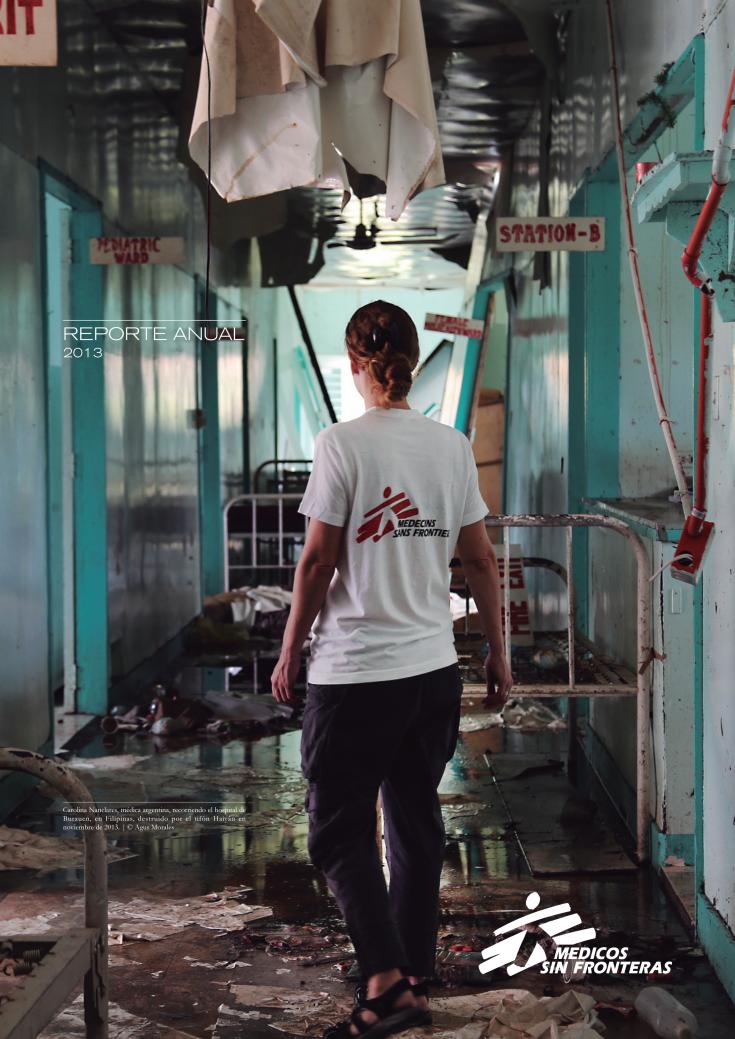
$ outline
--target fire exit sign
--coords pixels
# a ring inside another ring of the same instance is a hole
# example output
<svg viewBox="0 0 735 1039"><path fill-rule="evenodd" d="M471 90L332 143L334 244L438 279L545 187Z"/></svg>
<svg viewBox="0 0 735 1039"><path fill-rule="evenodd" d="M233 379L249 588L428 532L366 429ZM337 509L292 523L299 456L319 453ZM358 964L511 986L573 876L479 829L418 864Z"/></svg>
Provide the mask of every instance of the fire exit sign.
<svg viewBox="0 0 735 1039"><path fill-rule="evenodd" d="M539 217L533 218L503 217L496 220L495 248L497 252L574 251L605 251L605 221L603 217Z"/></svg>
<svg viewBox="0 0 735 1039"><path fill-rule="evenodd" d="M56 0L0 0L0 66L57 66L57 21Z"/></svg>

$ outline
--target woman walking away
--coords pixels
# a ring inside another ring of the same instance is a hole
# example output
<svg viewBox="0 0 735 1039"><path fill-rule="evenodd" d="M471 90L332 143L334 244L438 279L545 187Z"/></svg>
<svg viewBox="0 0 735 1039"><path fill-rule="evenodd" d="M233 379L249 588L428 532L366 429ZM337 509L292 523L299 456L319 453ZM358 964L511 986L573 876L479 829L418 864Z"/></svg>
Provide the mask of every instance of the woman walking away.
<svg viewBox="0 0 735 1039"><path fill-rule="evenodd" d="M356 386L366 403L365 415L327 428L317 436L314 465L300 509L310 520L305 547L297 567L291 611L272 685L277 701L292 701L302 645L313 622L308 690L302 733L302 768L308 781L309 851L313 864L323 871L346 922L366 985L361 988L352 1018L328 1032L333 1039L375 1039L428 1022L428 980L433 977L444 835L437 788L458 739L461 685L449 606L449 565L457 548L491 650L486 662L488 707L498 709L506 700L513 681L502 647L498 569L483 519L488 511L479 493L477 472L469 442L460 432L413 411L406 400L419 354L417 330L405 310L380 300L357 310L346 328L346 345ZM376 843L376 800L381 793L390 881L387 889Z"/></svg>

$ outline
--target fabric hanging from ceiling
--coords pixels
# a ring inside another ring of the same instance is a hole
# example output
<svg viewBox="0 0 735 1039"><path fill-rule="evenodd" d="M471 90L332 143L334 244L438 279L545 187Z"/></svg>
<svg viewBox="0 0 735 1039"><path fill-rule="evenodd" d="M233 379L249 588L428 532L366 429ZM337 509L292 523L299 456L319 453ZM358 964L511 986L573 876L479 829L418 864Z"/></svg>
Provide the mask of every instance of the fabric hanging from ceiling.
<svg viewBox="0 0 735 1039"><path fill-rule="evenodd" d="M211 113L211 177L214 188L227 202L253 198L298 186L337 187L349 192L349 171L378 179L386 186L386 214L397 220L411 196L445 181L419 0L230 0L211 0L205 24L205 47L189 144L192 159L206 172L208 167L208 108Z"/></svg>

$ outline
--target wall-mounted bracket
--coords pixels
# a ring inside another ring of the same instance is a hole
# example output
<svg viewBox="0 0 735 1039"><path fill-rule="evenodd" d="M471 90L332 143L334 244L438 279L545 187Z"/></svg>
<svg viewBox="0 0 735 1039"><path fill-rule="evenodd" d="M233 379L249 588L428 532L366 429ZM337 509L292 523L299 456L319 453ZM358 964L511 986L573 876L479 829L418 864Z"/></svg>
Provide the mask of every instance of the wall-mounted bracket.
<svg viewBox="0 0 735 1039"><path fill-rule="evenodd" d="M696 153L672 154L645 176L633 195L633 207L639 223L650 221L665 223L666 232L684 246L688 241L712 182L712 152L705 151ZM712 281L717 308L724 321L735 321L735 161L731 167L734 179L724 194L710 231L703 245L700 261L701 267Z"/></svg>

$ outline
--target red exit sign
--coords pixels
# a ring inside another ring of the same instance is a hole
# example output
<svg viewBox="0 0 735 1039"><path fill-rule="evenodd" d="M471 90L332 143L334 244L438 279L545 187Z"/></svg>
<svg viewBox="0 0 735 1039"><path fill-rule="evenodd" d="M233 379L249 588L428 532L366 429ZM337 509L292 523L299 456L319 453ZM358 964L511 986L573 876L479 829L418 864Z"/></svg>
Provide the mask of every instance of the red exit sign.
<svg viewBox="0 0 735 1039"><path fill-rule="evenodd" d="M55 66L57 62L57 21L56 0L0 0L0 66Z"/></svg>

